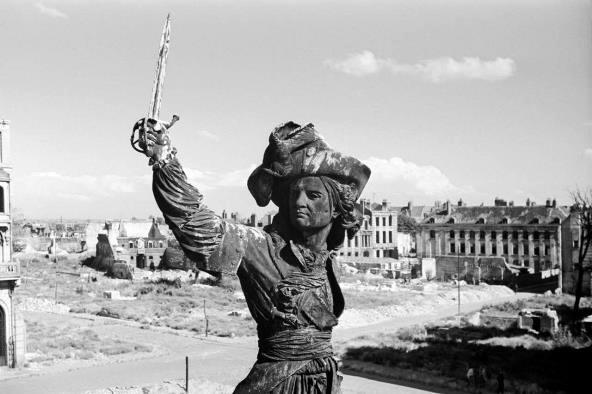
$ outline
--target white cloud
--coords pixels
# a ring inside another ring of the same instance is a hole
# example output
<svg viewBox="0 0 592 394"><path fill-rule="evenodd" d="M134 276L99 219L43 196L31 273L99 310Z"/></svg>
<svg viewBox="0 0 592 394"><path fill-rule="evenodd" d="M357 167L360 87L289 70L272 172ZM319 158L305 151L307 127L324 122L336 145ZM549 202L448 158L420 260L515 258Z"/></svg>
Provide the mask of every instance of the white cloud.
<svg viewBox="0 0 592 394"><path fill-rule="evenodd" d="M418 194L431 197L446 197L466 191L461 188L454 185L450 180L441 170L434 166L430 165L426 165L422 166L412 162L406 161L398 157L394 157L386 159L371 157L363 162L373 170L370 179L371 185L377 186L386 184L396 188L409 194L417 195Z"/></svg>
<svg viewBox="0 0 592 394"><path fill-rule="evenodd" d="M105 175L97 176L85 175L75 176L65 175L50 171L50 172L33 172L28 179L29 186L45 191L47 193L63 198L81 200L89 200L95 197L102 197L111 196L122 193L129 193L136 192L136 183L143 183L142 177L137 177L133 178L116 175Z"/></svg>
<svg viewBox="0 0 592 394"><path fill-rule="evenodd" d="M587 157L592 158L592 148L586 148L584 152L586 156L589 156Z"/></svg>
<svg viewBox="0 0 592 394"><path fill-rule="evenodd" d="M209 131L205 130L201 130L197 131L197 134L202 137L213 141L219 141L220 139L218 135Z"/></svg>
<svg viewBox="0 0 592 394"><path fill-rule="evenodd" d="M55 8L44 5L42 2L39 2L35 4L35 6L41 13L49 16L55 18L60 18L64 19L68 18L68 15L61 11Z"/></svg>
<svg viewBox="0 0 592 394"><path fill-rule="evenodd" d="M494 60L482 60L477 57L465 57L459 60L447 57L424 60L414 64L405 64L389 58L378 58L370 51L366 50L360 53L355 53L342 60L329 59L324 62L326 66L336 71L359 77L378 73L382 71L388 71L395 75L408 75L420 77L431 82L438 83L450 80L459 79L497 81L509 78L515 73L516 66L513 59L499 57Z"/></svg>
<svg viewBox="0 0 592 394"><path fill-rule="evenodd" d="M255 168L257 166L253 164L242 169L225 172L220 172L202 171L189 168L185 168L185 169L189 182L196 185L201 190L210 190L221 187L246 187L248 177Z"/></svg>

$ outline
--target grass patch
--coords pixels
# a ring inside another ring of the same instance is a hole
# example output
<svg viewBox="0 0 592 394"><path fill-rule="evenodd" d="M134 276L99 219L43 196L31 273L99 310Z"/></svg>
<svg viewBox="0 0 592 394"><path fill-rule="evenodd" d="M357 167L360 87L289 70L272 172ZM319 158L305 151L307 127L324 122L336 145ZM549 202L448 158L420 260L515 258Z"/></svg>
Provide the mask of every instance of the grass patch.
<svg viewBox="0 0 592 394"><path fill-rule="evenodd" d="M234 292L241 287L235 277L225 277L213 281L219 286L193 285L193 282L183 282L162 278L155 282L121 280L109 278L87 267L81 267L80 262L73 257L58 262L57 271L74 272L81 272L84 277L61 274L56 275L56 266L44 257L36 257L26 264L22 264L23 276L27 278L16 291L17 299L25 297L54 299L56 278L58 289L58 301L71 307L71 312L96 314L139 322L143 324L168 327L175 329L189 330L200 334L205 332L204 301L209 322L209 335L234 336L256 335L256 323L251 319L228 315L233 311L243 310L247 307L246 302L234 296ZM104 298L102 293L109 290L118 290L122 296L137 298L133 300L121 300ZM93 277L97 280L86 279Z"/></svg>

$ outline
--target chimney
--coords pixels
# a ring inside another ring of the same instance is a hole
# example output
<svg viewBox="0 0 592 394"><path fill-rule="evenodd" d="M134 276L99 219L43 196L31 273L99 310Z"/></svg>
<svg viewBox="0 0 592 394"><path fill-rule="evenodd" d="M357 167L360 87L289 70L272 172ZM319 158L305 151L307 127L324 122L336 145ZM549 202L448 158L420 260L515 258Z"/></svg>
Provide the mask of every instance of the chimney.
<svg viewBox="0 0 592 394"><path fill-rule="evenodd" d="M459 199L458 204L459 207L462 207L464 204L462 199L463 198Z"/></svg>
<svg viewBox="0 0 592 394"><path fill-rule="evenodd" d="M444 205L445 214L448 215L451 213L450 204L450 200L446 200L445 204Z"/></svg>
<svg viewBox="0 0 592 394"><path fill-rule="evenodd" d="M527 207L531 206L531 202L530 198L527 198L526 203L526 205Z"/></svg>
<svg viewBox="0 0 592 394"><path fill-rule="evenodd" d="M251 226L256 227L256 216L253 212L253 214L251 214L250 222Z"/></svg>
<svg viewBox="0 0 592 394"><path fill-rule="evenodd" d="M546 205L544 205L548 208L552 207L551 206L551 199L549 198L546 199Z"/></svg>
<svg viewBox="0 0 592 394"><path fill-rule="evenodd" d="M227 213L224 209L222 212L222 219L227 219Z"/></svg>
<svg viewBox="0 0 592 394"><path fill-rule="evenodd" d="M552 203L552 207L555 208L557 207L557 202L555 198L553 198Z"/></svg>
<svg viewBox="0 0 592 394"><path fill-rule="evenodd" d="M388 202L386 199L383 199L382 202L382 210L386 211L387 210Z"/></svg>
<svg viewBox="0 0 592 394"><path fill-rule="evenodd" d="M509 201L509 206L512 207L514 206L514 201Z"/></svg>
<svg viewBox="0 0 592 394"><path fill-rule="evenodd" d="M412 201L408 201L407 208L410 213L411 211L413 206L413 202Z"/></svg>

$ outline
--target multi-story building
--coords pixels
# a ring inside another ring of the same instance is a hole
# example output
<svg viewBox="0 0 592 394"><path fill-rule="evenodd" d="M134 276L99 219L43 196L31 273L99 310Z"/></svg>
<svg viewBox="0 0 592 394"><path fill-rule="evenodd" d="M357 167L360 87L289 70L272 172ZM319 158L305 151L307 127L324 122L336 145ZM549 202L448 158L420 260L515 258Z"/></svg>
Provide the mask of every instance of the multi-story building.
<svg viewBox="0 0 592 394"><path fill-rule="evenodd" d="M546 205L537 205L528 199L525 206L518 206L496 198L494 206L465 206L461 200L456 206L447 202L438 210L429 215L420 223L416 238L418 258L435 258L437 270L440 259L443 264L447 257L454 256L472 257L472 262L484 258L503 258L510 268L523 269L533 273L545 270L554 270L560 278L562 263L562 225L569 215L569 207L558 207L555 200L547 200Z"/></svg>
<svg viewBox="0 0 592 394"><path fill-rule="evenodd" d="M371 257L376 258L393 257L397 256L395 250L397 246L397 210L389 205L387 201L383 200L382 204L373 204L366 200L361 200L357 207L363 214L363 221L359 232L351 239L345 238L343 246L340 252L340 256L353 257Z"/></svg>
<svg viewBox="0 0 592 394"><path fill-rule="evenodd" d="M24 322L21 316L17 312L14 300L14 291L20 278L20 268L18 262L12 261L12 231L10 178L11 169L9 153L9 122L0 118L0 367L15 367L23 365L25 352L25 337Z"/></svg>

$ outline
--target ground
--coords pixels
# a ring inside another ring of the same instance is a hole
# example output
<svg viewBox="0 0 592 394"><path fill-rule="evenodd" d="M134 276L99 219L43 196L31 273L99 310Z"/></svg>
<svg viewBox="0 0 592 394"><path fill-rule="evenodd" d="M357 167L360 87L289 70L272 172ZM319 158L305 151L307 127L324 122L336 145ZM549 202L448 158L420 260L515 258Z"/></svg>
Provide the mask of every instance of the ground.
<svg viewBox="0 0 592 394"><path fill-rule="evenodd" d="M185 272L137 272L133 282L108 278L79 264L81 256L65 256L56 265L43 256L21 256L23 271L22 285L17 289L17 301L26 319L29 332L27 363L25 367L13 373L13 377L35 374L55 375L72 368L105 368L114 363L142 363L152 366L153 360L179 357L181 353L171 353L171 341L156 340L159 336L170 338L170 332L192 341L205 339L206 315L208 322L208 336L215 342L214 349L230 345L235 349L245 348L245 356L236 358L237 368L228 377L222 377L214 370L190 382L199 393L198 387L209 387L206 391L223 392L237 383L248 371L256 353L255 325L249 315L237 281L227 278L221 286L211 286L212 278L202 278L196 282ZM458 307L458 287L445 283L414 281L406 283L369 275L343 276L341 281L347 307L334 336L336 352L343 357L345 372L376 378L407 382L414 376L417 384L427 380L433 386L448 387L449 391L463 388L458 385L452 386L430 378L430 370L425 363L409 372L396 363L377 362L368 354L377 354L381 348L399 347L400 353L425 352L429 347L417 340L417 335L424 335L426 321L455 314ZM508 288L501 286L464 286L460 288L461 307L464 312L490 303L516 299L516 295ZM180 390L179 375L164 374L161 380L138 382L116 389L131 393L143 388L149 392ZM205 356L203 344L192 347L180 344L179 349L186 350L195 357L210 357L208 364L213 368L224 360L217 356L227 353L221 349ZM118 290L123 299L103 298L104 291ZM94 390L106 389L108 380L100 380L98 384ZM161 376L167 368L158 367L152 375ZM403 379L393 372L395 366L405 373ZM129 376L122 376L121 381L130 383ZM416 323L420 328L408 328ZM405 327L407 331L394 332ZM116 393L115 386L108 386ZM439 348L440 353L448 350Z"/></svg>

